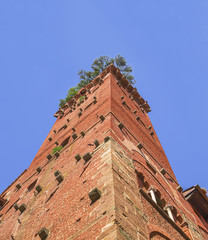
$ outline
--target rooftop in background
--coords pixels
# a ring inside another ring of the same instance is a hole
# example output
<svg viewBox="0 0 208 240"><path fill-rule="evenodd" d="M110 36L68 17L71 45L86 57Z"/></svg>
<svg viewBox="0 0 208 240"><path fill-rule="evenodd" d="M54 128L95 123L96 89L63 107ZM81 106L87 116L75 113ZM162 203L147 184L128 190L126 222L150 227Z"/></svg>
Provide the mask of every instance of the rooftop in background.
<svg viewBox="0 0 208 240"><path fill-rule="evenodd" d="M207 190L203 190L199 185L196 185L183 191L184 196L186 199L198 213L200 213L203 218L204 218L207 223L208 219L208 197L205 191Z"/></svg>

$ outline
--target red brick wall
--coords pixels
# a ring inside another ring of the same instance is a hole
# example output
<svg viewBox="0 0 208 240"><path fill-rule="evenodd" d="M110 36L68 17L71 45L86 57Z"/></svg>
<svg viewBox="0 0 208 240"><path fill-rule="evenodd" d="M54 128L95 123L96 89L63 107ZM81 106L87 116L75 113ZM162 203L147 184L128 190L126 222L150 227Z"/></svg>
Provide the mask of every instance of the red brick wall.
<svg viewBox="0 0 208 240"><path fill-rule="evenodd" d="M188 231L194 239L205 239L206 230L198 217L194 214L192 209L177 189L178 185L177 181L148 116L146 112L131 92L132 88L126 89L119 74L114 67L110 67L100 75L102 82L96 84L96 78L93 82L95 86L89 87L90 91L85 94L87 98L80 104L78 95L74 105L64 110L63 116L58 118L28 169L0 195L8 201L0 210L0 239L40 239L38 233L41 228L46 227L49 231L48 239L74 239L78 240L107 239L186 239L180 231L183 232L181 224L185 222L189 225ZM175 225L168 220L163 210L159 209L140 193L139 186L148 194L148 186L154 187L158 192L161 200L174 207L176 221ZM60 151L60 155L57 159L54 155L50 162L47 157L55 146L55 142L61 143L68 138L68 144ZM96 186L101 192L101 198L92 204L88 194ZM93 157L86 163L82 157L78 163L74 157L79 153L81 157L89 151ZM25 204L27 208L22 214L12 206L16 203L20 205ZM59 184L56 180L54 173L58 169L65 179ZM139 185L136 172L142 173L144 178ZM35 188L38 184L43 188L39 194L35 193ZM100 144L96 149L94 144L96 138ZM118 125L120 121L125 125L121 130ZM137 146L139 141L144 147L140 150ZM163 167L167 172L164 176L160 171ZM34 188L28 191L28 187L34 182ZM113 139L107 141L103 141L108 135ZM40 174L35 170L39 167L43 168ZM78 136L75 140L71 137L75 132ZM21 188L17 191L16 184L21 183ZM105 120L99 119L102 114ZM85 132L84 138L80 132ZM197 225L201 226L203 233ZM154 135L149 135L152 130ZM135 119L139 116L140 120Z"/></svg>

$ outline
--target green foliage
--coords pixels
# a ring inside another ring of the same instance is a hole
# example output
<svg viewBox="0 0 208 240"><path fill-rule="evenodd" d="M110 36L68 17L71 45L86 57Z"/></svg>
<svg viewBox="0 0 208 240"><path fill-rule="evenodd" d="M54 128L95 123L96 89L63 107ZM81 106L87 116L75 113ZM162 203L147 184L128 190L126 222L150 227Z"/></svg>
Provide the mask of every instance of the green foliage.
<svg viewBox="0 0 208 240"><path fill-rule="evenodd" d="M61 146L56 146L56 147L52 149L52 154L56 154L55 153L60 151L64 148Z"/></svg>
<svg viewBox="0 0 208 240"><path fill-rule="evenodd" d="M66 98L60 100L59 107L61 107L66 103L73 97L76 95L81 88L86 86L89 83L96 77L106 68L111 64L113 64L118 68L119 68L121 72L126 78L129 82L131 84L135 84L134 77L131 75L132 69L127 63L124 57L118 55L114 58L111 58L107 56L102 56L98 58L92 63L91 67L91 71L79 70L78 74L80 81L76 86L69 89Z"/></svg>
<svg viewBox="0 0 208 240"><path fill-rule="evenodd" d="M79 98L79 102L81 102L84 98L84 96L82 96Z"/></svg>

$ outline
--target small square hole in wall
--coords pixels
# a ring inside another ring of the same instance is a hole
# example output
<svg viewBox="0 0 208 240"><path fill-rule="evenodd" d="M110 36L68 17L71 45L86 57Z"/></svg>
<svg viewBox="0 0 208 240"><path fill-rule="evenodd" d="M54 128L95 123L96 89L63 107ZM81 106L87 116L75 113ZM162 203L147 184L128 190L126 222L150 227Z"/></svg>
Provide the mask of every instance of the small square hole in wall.
<svg viewBox="0 0 208 240"><path fill-rule="evenodd" d="M49 234L49 230L44 227L38 232L38 234L41 240L45 240L47 238Z"/></svg>
<svg viewBox="0 0 208 240"><path fill-rule="evenodd" d="M16 189L19 190L21 188L21 184L20 183L16 185Z"/></svg>
<svg viewBox="0 0 208 240"><path fill-rule="evenodd" d="M19 207L19 210L22 214L26 209L27 208L25 204L21 204Z"/></svg>
<svg viewBox="0 0 208 240"><path fill-rule="evenodd" d="M98 200L101 196L101 192L100 191L97 187L95 188L89 192L89 195L88 193L90 200L91 198L91 204Z"/></svg>

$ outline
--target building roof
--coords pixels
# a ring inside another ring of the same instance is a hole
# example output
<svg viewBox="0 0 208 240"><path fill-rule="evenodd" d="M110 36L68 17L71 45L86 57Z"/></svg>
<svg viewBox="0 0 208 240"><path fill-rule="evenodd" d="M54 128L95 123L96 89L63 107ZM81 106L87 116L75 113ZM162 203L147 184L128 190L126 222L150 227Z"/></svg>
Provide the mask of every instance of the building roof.
<svg viewBox="0 0 208 240"><path fill-rule="evenodd" d="M199 185L196 185L184 191L183 192L184 196L186 199L194 208L207 222L208 220L208 198L206 194Z"/></svg>

